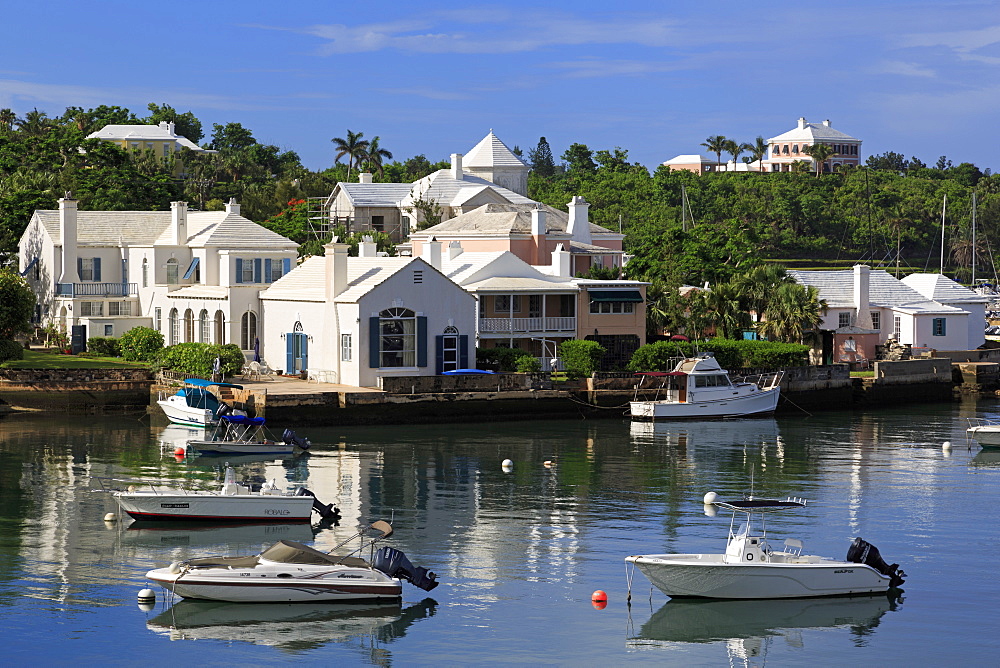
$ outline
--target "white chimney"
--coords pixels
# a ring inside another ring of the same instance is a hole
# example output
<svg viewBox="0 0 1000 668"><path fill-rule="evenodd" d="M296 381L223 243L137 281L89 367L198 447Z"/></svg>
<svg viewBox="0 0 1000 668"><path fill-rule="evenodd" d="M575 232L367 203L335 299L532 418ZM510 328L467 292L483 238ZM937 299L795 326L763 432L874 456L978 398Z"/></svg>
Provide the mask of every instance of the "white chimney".
<svg viewBox="0 0 1000 668"><path fill-rule="evenodd" d="M464 252L460 242L458 240L454 240L449 243L447 250L447 255L449 260L453 260Z"/></svg>
<svg viewBox="0 0 1000 668"><path fill-rule="evenodd" d="M829 119L827 119L823 121L823 125L827 127L831 127L831 123Z"/></svg>
<svg viewBox="0 0 1000 668"><path fill-rule="evenodd" d="M233 196L225 206L225 210L227 214L231 214L240 215L241 207Z"/></svg>
<svg viewBox="0 0 1000 668"><path fill-rule="evenodd" d="M565 250L562 243L556 245L555 249L552 253L552 259L553 275L560 277L571 277L571 254Z"/></svg>
<svg viewBox="0 0 1000 668"><path fill-rule="evenodd" d="M539 202L531 212L531 232L532 236L544 236L546 232L546 213Z"/></svg>
<svg viewBox="0 0 1000 668"><path fill-rule="evenodd" d="M439 271L441 270L441 242L437 241L436 237L432 237L429 242L425 243L422 249L422 257L426 262Z"/></svg>
<svg viewBox="0 0 1000 668"><path fill-rule="evenodd" d="M373 184L373 177L371 173L367 172L363 172L359 174L359 184Z"/></svg>
<svg viewBox="0 0 1000 668"><path fill-rule="evenodd" d="M873 325L871 315L869 301L870 271L870 267L866 265L855 265L853 268L854 272L853 289L853 298L854 304L857 310L857 316L854 324L861 329L872 329Z"/></svg>
<svg viewBox="0 0 1000 668"><path fill-rule="evenodd" d="M798 119L798 129L803 130L805 129L806 125L806 120L803 116Z"/></svg>
<svg viewBox="0 0 1000 668"><path fill-rule="evenodd" d="M333 299L346 290L347 286L347 269L349 245L345 243L338 243L338 238L334 237L330 243L325 245L325 262L326 278L325 283L327 300Z"/></svg>
<svg viewBox="0 0 1000 668"><path fill-rule="evenodd" d="M456 154L451 154L451 164L452 178L456 180L463 180L462 154L454 153Z"/></svg>
<svg viewBox="0 0 1000 668"><path fill-rule="evenodd" d="M359 243L359 257L363 257L367 258L372 257L376 257L377 250L377 246L370 235L365 235Z"/></svg>
<svg viewBox="0 0 1000 668"><path fill-rule="evenodd" d="M589 205L583 197L575 195L568 205L569 211L569 219L566 230L572 240L591 245L592 241L588 216Z"/></svg>
<svg viewBox="0 0 1000 668"><path fill-rule="evenodd" d="M179 201L171 202L172 232L173 230L172 241L173 245L185 245L188 237L187 230L187 202Z"/></svg>
<svg viewBox="0 0 1000 668"><path fill-rule="evenodd" d="M68 192L66 197L59 199L60 227L60 232L62 247L62 271L58 283L75 283L79 281L77 270L77 222L78 204L76 200L71 198Z"/></svg>

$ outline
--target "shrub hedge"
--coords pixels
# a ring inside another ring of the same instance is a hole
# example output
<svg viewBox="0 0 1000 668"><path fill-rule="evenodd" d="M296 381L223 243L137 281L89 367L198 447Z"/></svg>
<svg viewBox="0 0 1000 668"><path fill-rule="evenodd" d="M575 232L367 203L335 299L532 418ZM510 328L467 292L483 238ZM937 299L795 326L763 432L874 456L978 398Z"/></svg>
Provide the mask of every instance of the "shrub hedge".
<svg viewBox="0 0 1000 668"><path fill-rule="evenodd" d="M573 379L591 376L593 372L600 368L600 362L607 350L595 341L579 340L570 340L560 343L558 349L558 354L561 359L568 378Z"/></svg>
<svg viewBox="0 0 1000 668"><path fill-rule="evenodd" d="M498 348L476 348L476 362L477 368L486 369L490 369L503 372L514 372L517 368L517 362L520 357L526 356L525 351L515 348L496 347Z"/></svg>
<svg viewBox="0 0 1000 668"><path fill-rule="evenodd" d="M162 333L147 327L135 327L125 332L119 339L120 355L125 361L154 361L159 353L163 348L164 341Z"/></svg>
<svg viewBox="0 0 1000 668"><path fill-rule="evenodd" d="M222 373L227 376L232 376L241 371L245 360L242 350L235 344L220 345L194 342L182 343L162 349L156 360L160 367L195 376L209 377L213 372L214 358L220 357L221 369Z"/></svg>
<svg viewBox="0 0 1000 668"><path fill-rule="evenodd" d="M114 338L92 337L87 340L87 352L108 357L121 357L121 348L119 339Z"/></svg>
<svg viewBox="0 0 1000 668"><path fill-rule="evenodd" d="M734 369L746 367L786 367L807 365L809 346L777 342L744 340L735 340L716 338L706 342L660 341L640 347L634 354L627 367L629 371L672 371L671 358L693 356L697 351L712 352L722 367L728 369Z"/></svg>
<svg viewBox="0 0 1000 668"><path fill-rule="evenodd" d="M13 360L19 360L23 359L23 355L24 349L22 345L16 341L9 339L0 339L0 363Z"/></svg>

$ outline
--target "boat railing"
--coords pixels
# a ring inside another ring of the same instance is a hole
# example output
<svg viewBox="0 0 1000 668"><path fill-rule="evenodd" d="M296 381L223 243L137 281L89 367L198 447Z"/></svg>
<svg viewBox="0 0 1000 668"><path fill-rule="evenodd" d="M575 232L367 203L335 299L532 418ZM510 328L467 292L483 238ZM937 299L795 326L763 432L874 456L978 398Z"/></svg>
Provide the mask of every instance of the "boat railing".
<svg viewBox="0 0 1000 668"><path fill-rule="evenodd" d="M183 495L203 493L203 491L169 487L158 481L129 478L129 479L100 476L90 476L90 479L96 481L100 488L95 491L112 493L111 492L137 491L144 488L152 492L168 491L173 494Z"/></svg>
<svg viewBox="0 0 1000 668"><path fill-rule="evenodd" d="M735 376L731 379L734 384L753 384L762 390L770 390L779 387L785 371L774 371L764 373L741 376Z"/></svg>
<svg viewBox="0 0 1000 668"><path fill-rule="evenodd" d="M1000 418L993 418L971 417L973 418L968 418L969 428L988 427L1000 427Z"/></svg>

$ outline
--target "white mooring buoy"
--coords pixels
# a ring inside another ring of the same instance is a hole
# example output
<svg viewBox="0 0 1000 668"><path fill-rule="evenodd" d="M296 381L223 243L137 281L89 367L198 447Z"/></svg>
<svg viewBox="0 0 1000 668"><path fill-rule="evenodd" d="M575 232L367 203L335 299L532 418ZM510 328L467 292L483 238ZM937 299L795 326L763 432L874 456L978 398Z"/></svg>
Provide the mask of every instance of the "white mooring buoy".
<svg viewBox="0 0 1000 668"><path fill-rule="evenodd" d="M710 491L704 495L703 501L705 505L709 505L715 503L718 495L714 492Z"/></svg>
<svg viewBox="0 0 1000 668"><path fill-rule="evenodd" d="M513 461L509 459L502 460L502 468L504 471L508 471L512 470L514 465Z"/></svg>
<svg viewBox="0 0 1000 668"><path fill-rule="evenodd" d="M104 516L103 520L106 522L113 522L117 521L118 518L116 513L109 512Z"/></svg>
<svg viewBox="0 0 1000 668"><path fill-rule="evenodd" d="M143 588L138 593L138 599L139 603L151 603L155 602L156 596L154 590L147 588Z"/></svg>
<svg viewBox="0 0 1000 668"><path fill-rule="evenodd" d="M946 451L951 449L951 442L949 441L945 441L942 445L942 449Z"/></svg>

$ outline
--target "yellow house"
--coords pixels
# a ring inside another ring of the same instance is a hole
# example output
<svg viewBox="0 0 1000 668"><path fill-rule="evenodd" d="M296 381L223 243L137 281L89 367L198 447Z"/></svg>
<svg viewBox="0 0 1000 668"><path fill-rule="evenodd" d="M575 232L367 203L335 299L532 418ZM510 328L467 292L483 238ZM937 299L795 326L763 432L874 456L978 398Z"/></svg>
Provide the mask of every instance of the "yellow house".
<svg viewBox="0 0 1000 668"><path fill-rule="evenodd" d="M113 143L125 150L138 151L151 150L155 156L159 156L166 160L182 148L187 148L198 153L215 153L216 151L202 148L185 137L176 134L174 122L161 121L158 125L106 125L101 129L88 135L88 139L99 139Z"/></svg>

